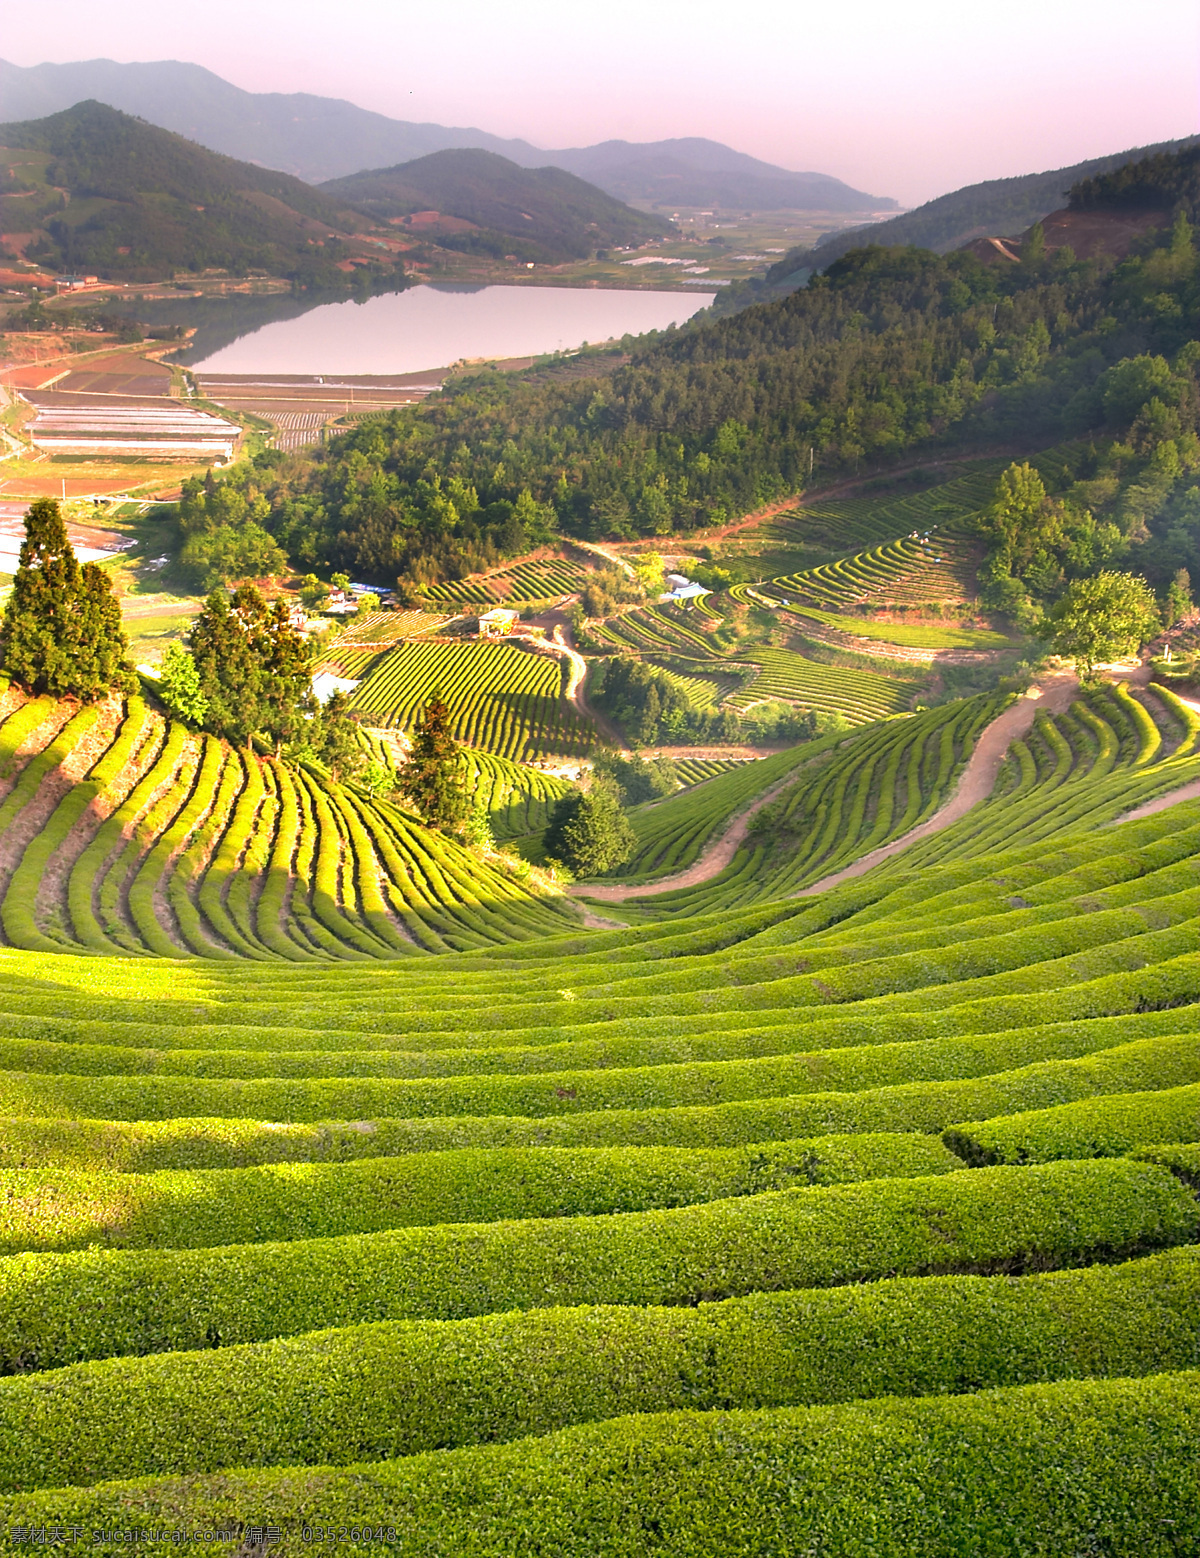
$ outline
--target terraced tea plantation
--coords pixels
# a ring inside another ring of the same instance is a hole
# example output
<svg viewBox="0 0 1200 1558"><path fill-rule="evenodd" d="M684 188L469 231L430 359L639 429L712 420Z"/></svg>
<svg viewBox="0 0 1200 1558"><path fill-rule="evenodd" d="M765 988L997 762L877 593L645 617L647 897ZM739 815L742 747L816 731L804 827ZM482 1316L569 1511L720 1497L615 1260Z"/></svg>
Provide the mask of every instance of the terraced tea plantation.
<svg viewBox="0 0 1200 1558"><path fill-rule="evenodd" d="M761 649L747 653L744 660L756 667L758 674L727 699L731 708L745 710L765 701L779 700L797 704L823 714L838 714L852 725L877 720L907 709L923 685L919 681L888 677L873 672L823 664L794 651L783 649Z"/></svg>
<svg viewBox="0 0 1200 1558"><path fill-rule="evenodd" d="M775 606L793 603L834 610L852 605L870 605L876 608L967 602L974 596L979 554L975 543L947 528L899 538L852 557L780 577L758 587L734 586L732 593L739 598L759 598Z"/></svg>
<svg viewBox="0 0 1200 1558"><path fill-rule="evenodd" d="M686 789L632 813L639 847L626 871L650 896L579 908L503 857L470 852L352 786L186 732L135 699L85 710L0 690L0 1524L21 1543L80 1550L161 1551L160 1532L188 1531L229 1554L395 1551L414 1558L643 1557L857 1558L1182 1555L1200 1551L1194 1451L1200 1418L1200 955L1200 799L1200 716L1167 689L1104 686L1037 718L1002 760L996 785L949 826L913 836L947 804L1011 693L876 719L749 763L685 763ZM501 738L469 755L470 781L500 838L539 831L565 785L504 757ZM559 662L506 646L443 642L389 650L359 694L388 667L458 685L478 669L497 709L513 659L562 680ZM656 892L766 796L726 866ZM829 884L829 876L902 839L909 842L863 875Z"/></svg>
<svg viewBox="0 0 1200 1558"><path fill-rule="evenodd" d="M372 663L369 675L354 692L354 705L370 724L412 730L432 692L438 691L449 707L451 732L458 742L514 761L533 762L550 757L580 757L590 750L595 738L592 727L564 698L564 662L549 653L536 653L503 642L467 641L401 644Z"/></svg>
<svg viewBox="0 0 1200 1558"><path fill-rule="evenodd" d="M839 553L850 546L870 547L908 533L960 522L980 512L994 497L997 480L1008 462L1002 458L975 462L970 470L916 494L887 498L876 495L836 498L816 498L740 533L750 543L760 539L777 544L823 548Z"/></svg>
<svg viewBox="0 0 1200 1558"><path fill-rule="evenodd" d="M570 916L533 894L500 863L486 864L393 806L305 769L251 756L164 720L137 698L80 711L46 698L21 701L7 688L0 727L0 921L7 944L30 949L268 962L368 961L478 945L551 931Z"/></svg>
<svg viewBox="0 0 1200 1558"><path fill-rule="evenodd" d="M1200 801L1113 825L1116 812L1196 780L1198 719L1168 696L1102 691L1039 726L1014 754L995 799L866 876L806 898L795 887L936 808L999 703L980 698L721 773L644 814L707 804L711 816L784 781L766 833L679 918L665 898L637 930L587 930L529 894L508 899L514 939L424 956L290 962L249 950L265 919L252 891L221 899L244 940L226 960L53 950L48 898L7 895L42 914L45 941L0 953L0 1519L11 1529L65 1528L68 1549L120 1528L126 1550L153 1552L153 1529L210 1530L223 1551L392 1550L406 1554L760 1555L1062 1554L1080 1552L1183 1554L1200 1544L1195 1474L1200 1308L1200 958L1196 958ZM14 708L3 725L7 867L49 834L41 873L88 816L90 860L107 823L88 809L147 742L187 744L134 707L104 743L108 711L49 730L51 711ZM203 816L127 838L175 879L140 900L169 934ZM70 754L93 762L46 816L78 797L69 827L18 827ZM318 824L326 807L352 847L371 808L289 774ZM283 808L283 770L265 762L227 786L234 810L256 784ZM464 912L466 859L445 859L446 915ZM225 794L218 758L190 794ZM512 777L501 763L476 760L498 792Z"/></svg>
<svg viewBox="0 0 1200 1558"><path fill-rule="evenodd" d="M587 570L576 563L558 558L551 558L517 564L491 574L431 586L426 594L431 602L443 602L459 610L499 603L551 600L581 589L587 578Z"/></svg>

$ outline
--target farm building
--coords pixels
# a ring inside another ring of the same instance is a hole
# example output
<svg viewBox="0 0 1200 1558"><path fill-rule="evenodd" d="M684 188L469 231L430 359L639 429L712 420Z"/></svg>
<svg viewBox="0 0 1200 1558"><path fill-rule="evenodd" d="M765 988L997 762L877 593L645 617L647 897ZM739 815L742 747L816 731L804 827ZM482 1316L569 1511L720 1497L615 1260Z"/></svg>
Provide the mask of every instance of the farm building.
<svg viewBox="0 0 1200 1558"><path fill-rule="evenodd" d="M707 592L704 586L696 582L688 580L685 575L671 574L667 576L667 582L671 587L670 591L660 598L665 601L683 601L697 598Z"/></svg>
<svg viewBox="0 0 1200 1558"><path fill-rule="evenodd" d="M311 679L313 695L319 703L325 704L333 694L339 692L350 693L360 684L357 680L339 677L330 672L320 672Z"/></svg>
<svg viewBox="0 0 1200 1558"><path fill-rule="evenodd" d="M495 608L479 616L479 637L484 638L500 638L509 636L521 617L518 611L505 608Z"/></svg>
<svg viewBox="0 0 1200 1558"><path fill-rule="evenodd" d="M29 431L34 446L47 452L132 454L166 458L179 457L194 460L197 456L225 460L230 459L242 430L239 425L209 413L180 406L62 406L40 407Z"/></svg>

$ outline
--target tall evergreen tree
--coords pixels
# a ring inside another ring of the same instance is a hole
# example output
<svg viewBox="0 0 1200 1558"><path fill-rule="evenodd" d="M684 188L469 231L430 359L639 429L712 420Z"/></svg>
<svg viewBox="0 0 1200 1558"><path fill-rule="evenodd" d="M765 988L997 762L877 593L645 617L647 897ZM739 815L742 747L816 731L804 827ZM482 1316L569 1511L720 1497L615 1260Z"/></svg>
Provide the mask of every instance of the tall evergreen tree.
<svg viewBox="0 0 1200 1558"><path fill-rule="evenodd" d="M356 723L350 713L350 700L345 692L337 691L330 696L324 707L314 719L313 746L320 758L328 768L335 782L354 777L366 766L368 756L359 742Z"/></svg>
<svg viewBox="0 0 1200 1558"><path fill-rule="evenodd" d="M470 808L465 786L460 749L449 734L449 710L436 690L426 704L408 756L398 771L398 788L427 824L448 833L458 832L467 818Z"/></svg>
<svg viewBox="0 0 1200 1558"><path fill-rule="evenodd" d="M198 674L199 692L206 704L203 727L238 744L247 744L255 734L265 735L278 745L295 735L311 705L307 645L289 625L286 609L280 601L271 607L257 590L249 586L238 589L231 599L223 590L215 590L209 597L190 635L190 649Z"/></svg>
<svg viewBox="0 0 1200 1558"><path fill-rule="evenodd" d="M32 691L57 697L74 696L88 703L115 689L129 690L135 684L127 656L128 645L121 626L120 608L107 575L94 562L79 566L56 501L41 498L32 504L25 517L26 538L22 545L13 591L0 628L0 655L11 677Z"/></svg>

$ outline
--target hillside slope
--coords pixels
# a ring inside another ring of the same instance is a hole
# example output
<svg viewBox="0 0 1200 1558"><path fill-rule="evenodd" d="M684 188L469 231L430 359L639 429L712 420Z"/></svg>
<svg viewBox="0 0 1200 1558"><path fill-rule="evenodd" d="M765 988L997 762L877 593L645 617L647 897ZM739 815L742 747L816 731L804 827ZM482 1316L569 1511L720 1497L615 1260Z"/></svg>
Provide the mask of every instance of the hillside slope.
<svg viewBox="0 0 1200 1558"><path fill-rule="evenodd" d="M553 262L585 257L601 248L636 245L670 230L668 223L636 211L572 174L553 167L528 169L486 150L444 150L395 167L364 171L323 184L321 192L383 220L396 221L420 212L434 212L470 224L477 231L455 231L454 225L422 222L419 230L436 234L442 247L459 247L502 255L515 249L518 257Z"/></svg>
<svg viewBox="0 0 1200 1558"><path fill-rule="evenodd" d="M943 254L962 247L974 239L996 234L1018 234L1062 206L1069 189L1079 181L1099 176L1150 156L1175 151L1195 143L1196 136L1110 154L1061 169L983 182L948 193L900 215L864 228L845 229L822 238L815 248L795 248L768 269L762 279L736 289L736 295L718 299L717 312L730 312L749 304L782 296L802 283L811 272L825 270L844 255L866 243L886 245L914 245Z"/></svg>
<svg viewBox="0 0 1200 1558"><path fill-rule="evenodd" d="M7 687L0 707L0 928L8 945L54 951L301 962L387 959L551 932L574 919L558 900L539 898L498 861L484 862L391 805L307 769L258 758L164 720L137 698L80 711L46 698L29 700Z"/></svg>
<svg viewBox="0 0 1200 1558"><path fill-rule="evenodd" d="M296 179L230 159L96 102L85 102L41 120L0 125L0 148L16 179L0 206L0 228L5 233L38 231L24 252L52 267L94 271L115 280L149 280L180 270L261 268L277 275L300 276L332 271L348 236L371 226L369 218Z"/></svg>
<svg viewBox="0 0 1200 1558"><path fill-rule="evenodd" d="M1082 1553L1099 1528L1113 1557L1191 1551L1200 1523L1194 1471L1200 1283L1197 878L1200 802L1107 827L1118 749L1077 720L1090 763L1074 779L1037 763L999 803L991 845L871 875L819 896L714 908L679 922L342 969L0 951L0 1520L14 1527L219 1529L246 1548L309 1552L314 1530L370 1527L416 1556L544 1550L585 1558L634 1558L646 1545L705 1558L979 1552ZM1036 836L1005 827L1046 805L1056 813ZM1131 766L1155 761L1145 726Z"/></svg>

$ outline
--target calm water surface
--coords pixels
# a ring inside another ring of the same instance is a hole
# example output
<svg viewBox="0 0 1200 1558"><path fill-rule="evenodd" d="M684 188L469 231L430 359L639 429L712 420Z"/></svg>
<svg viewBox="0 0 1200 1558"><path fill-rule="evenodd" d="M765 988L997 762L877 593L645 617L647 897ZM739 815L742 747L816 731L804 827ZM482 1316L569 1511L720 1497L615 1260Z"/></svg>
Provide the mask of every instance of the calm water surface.
<svg viewBox="0 0 1200 1558"><path fill-rule="evenodd" d="M394 374L448 366L462 359L518 357L548 353L683 323L712 300L714 294L524 286L466 286L427 284L365 300L329 302L293 318L271 320L191 365L204 372L311 374Z"/></svg>

